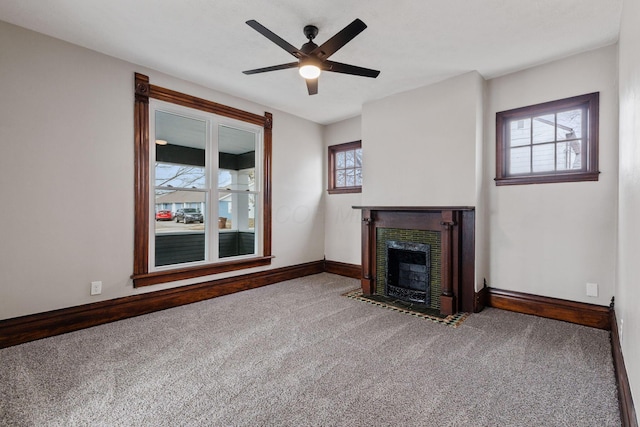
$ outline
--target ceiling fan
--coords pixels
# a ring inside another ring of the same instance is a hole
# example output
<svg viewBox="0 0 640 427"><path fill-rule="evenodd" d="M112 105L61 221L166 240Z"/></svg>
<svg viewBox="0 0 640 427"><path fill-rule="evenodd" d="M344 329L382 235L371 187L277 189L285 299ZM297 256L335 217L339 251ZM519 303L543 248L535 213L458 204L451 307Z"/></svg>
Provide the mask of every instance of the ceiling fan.
<svg viewBox="0 0 640 427"><path fill-rule="evenodd" d="M360 19L356 19L320 46L316 45L313 40L318 33L318 27L311 25L305 26L303 32L308 41L298 49L256 21L251 19L245 23L298 59L298 61L279 65L244 71L247 75L292 68L298 67L300 75L305 78L309 95L318 94L318 77L322 71L328 71L374 78L378 76L380 71L332 61L327 59L354 38L368 26Z"/></svg>

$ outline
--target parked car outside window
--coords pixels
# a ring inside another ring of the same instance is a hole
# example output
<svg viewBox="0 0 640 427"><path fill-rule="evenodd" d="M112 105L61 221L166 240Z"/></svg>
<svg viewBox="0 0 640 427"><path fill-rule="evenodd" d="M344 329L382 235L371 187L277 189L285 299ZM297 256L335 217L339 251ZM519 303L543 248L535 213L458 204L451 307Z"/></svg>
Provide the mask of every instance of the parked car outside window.
<svg viewBox="0 0 640 427"><path fill-rule="evenodd" d="M197 209L193 208L184 208L176 210L175 219L176 222L182 222L186 224L189 223L195 223L193 222L203 223L203 216L201 212Z"/></svg>
<svg viewBox="0 0 640 427"><path fill-rule="evenodd" d="M173 215L171 211L169 210L160 210L156 212L156 221L170 221L173 219Z"/></svg>

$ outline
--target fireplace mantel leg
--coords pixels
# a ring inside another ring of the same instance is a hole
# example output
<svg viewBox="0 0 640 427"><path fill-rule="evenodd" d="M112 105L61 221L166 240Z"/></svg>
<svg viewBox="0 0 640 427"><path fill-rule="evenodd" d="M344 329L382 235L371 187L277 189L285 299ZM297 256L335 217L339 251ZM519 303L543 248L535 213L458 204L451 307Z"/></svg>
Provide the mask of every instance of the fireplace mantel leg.
<svg viewBox="0 0 640 427"><path fill-rule="evenodd" d="M442 272L441 276L442 281L441 286L442 293L440 297L440 310L442 315L450 315L456 312L455 296L452 291L452 281L453 277L452 270L453 265L452 252L452 229L456 225L453 216L453 211L447 211L442 211L441 232L442 256L441 262Z"/></svg>
<svg viewBox="0 0 640 427"><path fill-rule="evenodd" d="M375 294L375 287L373 270L374 254L372 248L372 242L375 240L373 219L371 210L367 209L362 209L362 248L361 252L362 256L362 271L361 284L363 295L370 295Z"/></svg>

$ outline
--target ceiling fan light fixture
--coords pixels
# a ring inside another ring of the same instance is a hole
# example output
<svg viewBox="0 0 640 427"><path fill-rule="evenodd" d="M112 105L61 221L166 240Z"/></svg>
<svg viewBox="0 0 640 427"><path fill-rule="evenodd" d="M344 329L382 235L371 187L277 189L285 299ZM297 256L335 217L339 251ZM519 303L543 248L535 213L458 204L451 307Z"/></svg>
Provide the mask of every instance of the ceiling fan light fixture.
<svg viewBox="0 0 640 427"><path fill-rule="evenodd" d="M320 68L316 65L312 64L306 64L299 67L299 73L303 78L308 79L314 79L318 78L321 73L321 72Z"/></svg>

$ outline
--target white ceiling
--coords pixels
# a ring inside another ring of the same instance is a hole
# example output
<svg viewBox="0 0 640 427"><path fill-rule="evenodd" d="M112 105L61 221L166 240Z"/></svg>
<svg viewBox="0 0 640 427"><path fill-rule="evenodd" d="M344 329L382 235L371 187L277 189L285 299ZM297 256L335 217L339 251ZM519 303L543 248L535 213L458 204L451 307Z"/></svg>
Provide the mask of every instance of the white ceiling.
<svg viewBox="0 0 640 427"><path fill-rule="evenodd" d="M317 122L326 124L358 115L364 103L435 82L475 69L487 79L616 42L618 35L622 0L263 0L0 0L0 19L45 34ZM381 75L375 79L325 72L319 77L319 95L309 96L303 79L292 69L247 76L241 71L295 61L293 57L244 23L252 18L298 48L306 41L301 29L311 23L320 29L315 42L320 45L356 18L363 20L369 27L330 58L336 61L381 70Z"/></svg>

